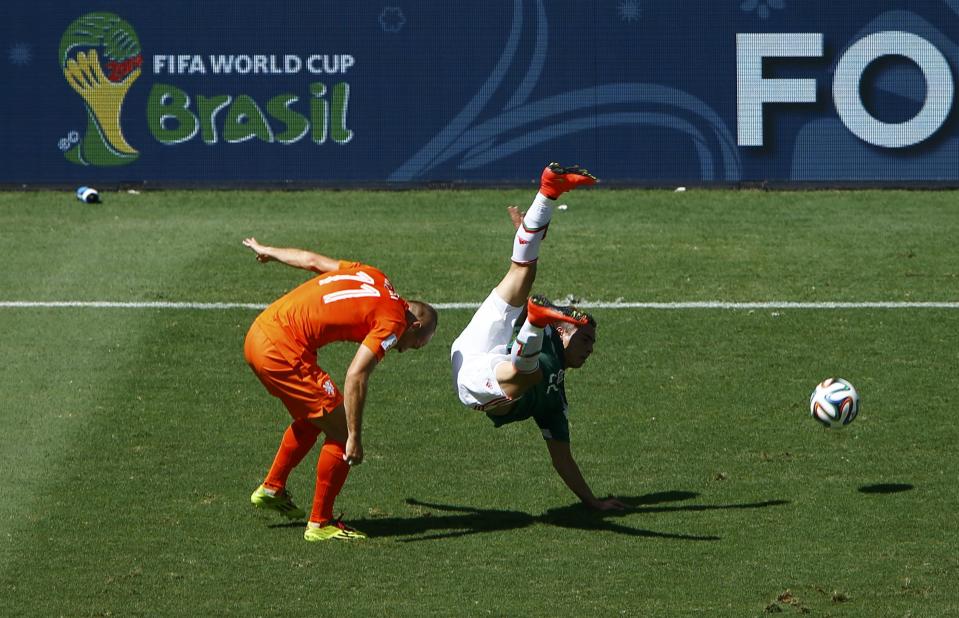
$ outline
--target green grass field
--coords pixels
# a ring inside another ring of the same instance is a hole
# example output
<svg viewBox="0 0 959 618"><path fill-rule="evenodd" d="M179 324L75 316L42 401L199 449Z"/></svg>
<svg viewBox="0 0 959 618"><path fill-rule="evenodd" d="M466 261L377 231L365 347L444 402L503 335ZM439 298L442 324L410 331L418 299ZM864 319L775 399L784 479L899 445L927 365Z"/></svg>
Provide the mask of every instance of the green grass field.
<svg viewBox="0 0 959 618"><path fill-rule="evenodd" d="M590 363L567 378L574 453L596 494L619 496L635 507L623 514L599 515L583 510L552 469L534 423L494 429L482 414L459 407L449 383L448 346L471 316L470 309L442 310L439 332L430 348L388 358L374 375L365 418L366 463L354 470L337 504L348 522L372 535L366 543L306 544L301 529L250 508L249 497L268 467L289 417L256 380L243 361L242 340L256 310L0 306L0 472L0 614L14 616L769 616L959 616L958 423L959 309L597 309L599 343ZM259 265L239 242L246 237L379 264L404 296L441 303L480 302L505 271L513 233L503 206L529 203L531 190L450 192L209 192L107 193L103 205L79 205L69 193L0 193L0 301L142 301L267 303L305 278L306 274L277 264ZM650 192L601 189L570 194L568 210L557 212L542 255L537 292L592 301L957 301L959 211L950 192ZM864 407L857 421L841 432L822 429L807 416L807 398L815 383L828 376L843 376L858 386ZM311 455L291 478L291 491L308 506L316 461ZM354 348L340 344L321 352L321 362L340 380Z"/></svg>

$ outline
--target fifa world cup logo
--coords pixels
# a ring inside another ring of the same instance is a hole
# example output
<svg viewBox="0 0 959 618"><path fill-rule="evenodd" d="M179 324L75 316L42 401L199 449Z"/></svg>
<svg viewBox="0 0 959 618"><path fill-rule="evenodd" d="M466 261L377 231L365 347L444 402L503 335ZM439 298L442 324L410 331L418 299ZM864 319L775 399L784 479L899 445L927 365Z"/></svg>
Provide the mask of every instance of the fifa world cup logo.
<svg viewBox="0 0 959 618"><path fill-rule="evenodd" d="M72 23L62 37L58 56L66 82L83 98L88 114L87 132L80 141L65 153L67 159L80 165L114 166L131 163L138 158L139 152L128 143L123 134L120 120L123 103L128 91L141 72L142 58L139 40L131 25L113 13L95 12L83 16Z"/></svg>

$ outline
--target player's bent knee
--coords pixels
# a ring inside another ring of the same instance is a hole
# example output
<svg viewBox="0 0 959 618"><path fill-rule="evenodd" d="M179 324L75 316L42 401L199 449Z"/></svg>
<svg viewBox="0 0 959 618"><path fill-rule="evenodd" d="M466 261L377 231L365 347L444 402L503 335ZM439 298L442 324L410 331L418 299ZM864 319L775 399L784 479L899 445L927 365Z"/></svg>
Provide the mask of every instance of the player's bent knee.
<svg viewBox="0 0 959 618"><path fill-rule="evenodd" d="M511 399L515 399L519 397L528 390L543 379L542 371L538 369L530 373L524 373L517 370L511 363L504 362L497 365L495 372L497 380L504 394Z"/></svg>
<svg viewBox="0 0 959 618"><path fill-rule="evenodd" d="M332 411L320 417L313 417L309 419L313 424L326 434L328 438L345 443L348 437L348 431L344 406L341 404Z"/></svg>

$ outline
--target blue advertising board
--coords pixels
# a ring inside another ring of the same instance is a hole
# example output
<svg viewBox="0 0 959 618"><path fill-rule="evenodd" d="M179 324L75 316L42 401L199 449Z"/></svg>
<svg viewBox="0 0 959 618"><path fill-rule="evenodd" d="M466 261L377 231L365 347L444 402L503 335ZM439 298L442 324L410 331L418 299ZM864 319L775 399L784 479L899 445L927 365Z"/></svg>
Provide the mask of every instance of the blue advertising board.
<svg viewBox="0 0 959 618"><path fill-rule="evenodd" d="M277 1L6 1L3 25L0 178L2 184L117 183L231 183L292 182L324 184L455 182L476 183L527 182L550 160L585 164L606 179L649 185L772 182L959 182L959 135L955 112L955 74L959 61L959 0L908 2L889 0L492 0L482 3L391 0L384 2Z"/></svg>

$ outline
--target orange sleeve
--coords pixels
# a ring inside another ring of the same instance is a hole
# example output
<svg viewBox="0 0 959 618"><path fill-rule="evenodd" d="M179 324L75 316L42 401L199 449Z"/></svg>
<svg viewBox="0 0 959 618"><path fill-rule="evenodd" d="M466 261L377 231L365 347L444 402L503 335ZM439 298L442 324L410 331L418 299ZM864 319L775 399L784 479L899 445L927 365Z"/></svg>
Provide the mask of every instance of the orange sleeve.
<svg viewBox="0 0 959 618"><path fill-rule="evenodd" d="M338 270L344 270L356 268L363 266L361 262L350 261L344 260L339 260Z"/></svg>
<svg viewBox="0 0 959 618"><path fill-rule="evenodd" d="M365 346L376 356L377 360L382 360L387 351L396 345L399 339L406 330L406 324L393 321L384 321L378 323L368 334L361 344Z"/></svg>

